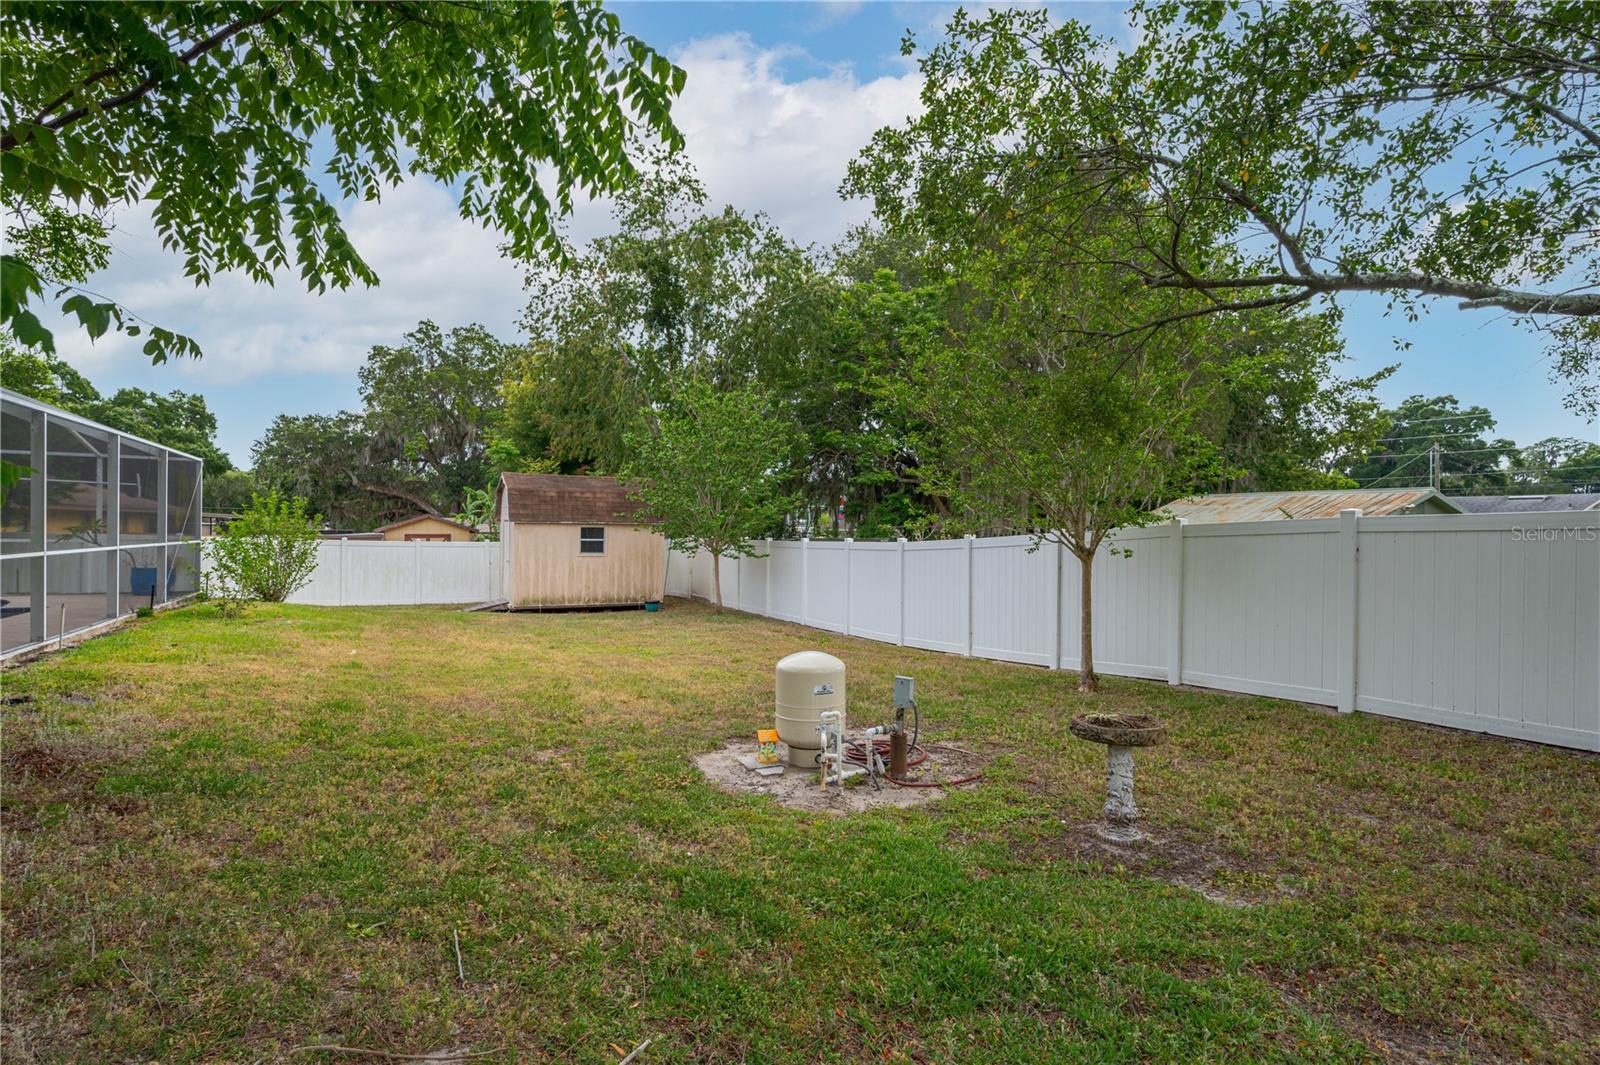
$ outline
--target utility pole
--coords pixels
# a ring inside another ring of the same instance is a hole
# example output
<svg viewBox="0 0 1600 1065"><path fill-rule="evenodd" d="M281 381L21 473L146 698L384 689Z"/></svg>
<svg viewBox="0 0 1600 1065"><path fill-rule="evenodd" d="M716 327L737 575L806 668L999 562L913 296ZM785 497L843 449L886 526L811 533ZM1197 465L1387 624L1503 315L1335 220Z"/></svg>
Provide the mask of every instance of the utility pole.
<svg viewBox="0 0 1600 1065"><path fill-rule="evenodd" d="M1430 483L1432 488L1437 491L1441 490L1442 470L1442 458L1441 445L1436 441L1430 447L1429 459L1430 463Z"/></svg>

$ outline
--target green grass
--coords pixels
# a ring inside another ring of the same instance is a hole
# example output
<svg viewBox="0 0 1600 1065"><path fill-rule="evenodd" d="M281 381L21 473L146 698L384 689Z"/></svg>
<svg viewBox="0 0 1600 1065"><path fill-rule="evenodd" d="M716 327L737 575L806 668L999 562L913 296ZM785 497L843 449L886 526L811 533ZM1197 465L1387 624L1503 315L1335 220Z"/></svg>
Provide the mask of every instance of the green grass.
<svg viewBox="0 0 1600 1065"><path fill-rule="evenodd" d="M661 614L495 615L424 609L261 608L230 622L208 605L172 612L2 676L6 694L35 697L4 709L4 1058L9 1061L274 1061L311 1042L420 1053L447 1046L496 1051L484 1061L608 1061L650 1037L644 1061L1074 1061L1595 1059L1600 1044L1600 759L1358 715L1340 719L1293 704L1111 679L1099 698L1077 696L1073 675L912 651L673 602ZM854 720L883 717L894 673L914 673L928 730L992 757L984 784L928 805L835 819L719 792L701 781L690 759L768 722L774 661L801 647L824 647L848 662ZM1159 713L1172 725L1170 745L1140 754L1139 800L1158 844L1148 860L1117 862L1084 842L1103 796L1103 751L1069 737L1067 718L1090 707ZM466 984L458 982L452 936L459 934ZM362 1060L313 1051L293 1061Z"/></svg>

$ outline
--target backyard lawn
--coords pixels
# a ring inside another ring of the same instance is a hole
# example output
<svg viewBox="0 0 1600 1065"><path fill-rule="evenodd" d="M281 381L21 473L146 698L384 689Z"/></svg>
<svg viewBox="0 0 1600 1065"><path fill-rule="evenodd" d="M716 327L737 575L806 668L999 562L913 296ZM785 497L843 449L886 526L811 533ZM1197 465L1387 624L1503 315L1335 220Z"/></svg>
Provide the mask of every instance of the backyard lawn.
<svg viewBox="0 0 1600 1065"><path fill-rule="evenodd" d="M3 675L5 1061L380 1061L301 1047L330 1044L409 1055L456 1047L483 1061L613 1062L649 1038L637 1061L806 1061L1595 1060L1600 1045L1600 758L1361 716L1341 719L1294 704L1111 679L1100 697L1078 696L1073 675L914 651L672 601L660 614L493 615L434 609L259 608L230 621L208 604L177 611ZM854 721L885 717L894 673L915 675L926 731L990 758L983 783L927 805L837 818L719 792L700 779L691 758L770 723L773 663L784 654L814 646L846 660ZM1092 845L1084 829L1103 801L1104 750L1070 738L1067 718L1088 707L1157 712L1171 724L1170 745L1140 753L1139 800L1157 844L1121 860Z"/></svg>

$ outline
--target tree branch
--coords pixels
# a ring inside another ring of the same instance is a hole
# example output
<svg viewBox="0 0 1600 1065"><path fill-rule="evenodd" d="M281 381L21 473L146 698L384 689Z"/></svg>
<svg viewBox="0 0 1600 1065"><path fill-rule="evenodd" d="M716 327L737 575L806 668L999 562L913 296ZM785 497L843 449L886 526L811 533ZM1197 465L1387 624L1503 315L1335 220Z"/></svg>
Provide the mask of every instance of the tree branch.
<svg viewBox="0 0 1600 1065"><path fill-rule="evenodd" d="M85 117L93 111L112 111L142 99L160 84L161 75L152 75L134 87L122 93L105 98L93 106L81 105L46 122L34 123L51 130L59 130ZM237 20L197 43L177 57L177 63L187 65L245 30L266 22L283 10L283 4L279 3L263 10L254 16ZM10 151L23 142L19 133L8 131L0 140L0 152ZM107 70L96 73L84 82L86 87L113 71ZM45 115L64 101L59 98L40 112Z"/></svg>

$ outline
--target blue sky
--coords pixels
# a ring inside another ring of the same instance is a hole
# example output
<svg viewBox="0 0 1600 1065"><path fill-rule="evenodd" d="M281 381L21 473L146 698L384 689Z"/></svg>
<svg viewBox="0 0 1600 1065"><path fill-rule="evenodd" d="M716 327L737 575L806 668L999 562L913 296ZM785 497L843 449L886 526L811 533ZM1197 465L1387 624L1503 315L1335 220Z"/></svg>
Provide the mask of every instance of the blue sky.
<svg viewBox="0 0 1600 1065"><path fill-rule="evenodd" d="M148 318L190 333L208 353L200 363L150 367L130 342L109 337L92 346L66 323L56 332L63 354L106 392L124 384L202 392L219 416L221 445L239 462L248 465L250 448L274 415L358 408L355 373L371 344L395 342L422 317L449 326L477 320L511 341L525 301L521 269L498 256L496 236L459 220L446 190L418 181L387 194L382 204L349 204L344 211L353 240L384 280L378 288L313 297L289 276L270 290L227 276L200 290L182 277L180 261L161 250L142 211L127 211L117 219L116 259L91 285ZM878 126L902 120L914 106L918 85L914 67L899 52L906 30L930 43L955 5L926 3L638 3L615 4L625 28L671 54L690 75L676 114L688 138L688 150L714 199L766 212L795 239L827 245L867 214L865 204L839 202L836 189L848 161ZM1538 337L1506 324L1495 312L1461 312L1442 300L1418 324L1386 315L1382 296L1346 298L1347 372L1366 373L1397 360L1402 367L1381 389L1384 400L1449 393L1496 414L1499 433L1523 443L1555 434L1600 440L1600 430L1563 410L1561 388L1549 381ZM1120 4L1056 4L1052 9L1090 23L1110 36L1127 34ZM599 234L607 224L604 204L582 206L567 227L577 241Z"/></svg>

